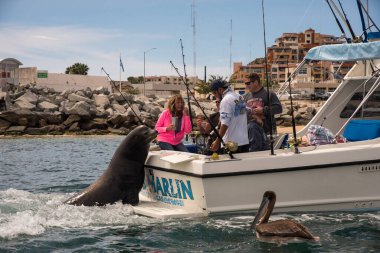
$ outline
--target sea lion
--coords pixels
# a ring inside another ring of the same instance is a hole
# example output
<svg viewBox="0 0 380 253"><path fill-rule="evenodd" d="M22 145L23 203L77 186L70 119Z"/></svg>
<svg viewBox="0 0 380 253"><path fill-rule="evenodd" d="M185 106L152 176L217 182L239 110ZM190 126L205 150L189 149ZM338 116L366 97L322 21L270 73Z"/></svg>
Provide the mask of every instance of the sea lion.
<svg viewBox="0 0 380 253"><path fill-rule="evenodd" d="M250 229L256 229L256 237L263 241L271 242L284 243L289 242L296 239L301 239L314 241L318 241L320 237L314 237L311 233L306 227L299 223L293 220L278 220L269 222L269 218L273 210L276 200L276 194L272 191L266 191L263 196L263 199L253 222Z"/></svg>
<svg viewBox="0 0 380 253"><path fill-rule="evenodd" d="M156 131L144 126L139 126L130 132L119 146L114 154L110 163L106 171L92 184L86 189L65 201L66 204L77 205L92 206L96 205L100 206L114 203L120 200L125 204L137 205L139 202L139 193L143 185L145 176L144 165L148 154L150 143L157 135Z"/></svg>

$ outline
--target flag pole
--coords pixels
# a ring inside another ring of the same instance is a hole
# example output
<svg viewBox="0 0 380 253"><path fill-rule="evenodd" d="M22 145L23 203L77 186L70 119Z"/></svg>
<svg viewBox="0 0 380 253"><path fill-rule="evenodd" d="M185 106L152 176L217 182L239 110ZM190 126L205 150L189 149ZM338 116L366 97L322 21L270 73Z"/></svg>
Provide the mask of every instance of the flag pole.
<svg viewBox="0 0 380 253"><path fill-rule="evenodd" d="M121 58L121 54L120 52L120 57L119 72L119 88L120 94L122 92L121 85L121 70L122 64L121 66L122 63Z"/></svg>

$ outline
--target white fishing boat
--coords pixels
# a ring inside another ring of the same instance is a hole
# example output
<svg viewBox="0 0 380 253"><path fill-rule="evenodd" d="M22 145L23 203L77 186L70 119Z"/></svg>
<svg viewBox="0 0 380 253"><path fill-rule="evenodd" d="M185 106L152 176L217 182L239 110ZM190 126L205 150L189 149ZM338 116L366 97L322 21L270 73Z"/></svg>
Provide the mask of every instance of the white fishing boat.
<svg viewBox="0 0 380 253"><path fill-rule="evenodd" d="M335 91L306 127L298 132L297 136L303 136L311 125L323 125L336 135L341 134L349 140L345 143L299 147L299 153L295 153L293 149L275 149L273 156L269 151L235 154L233 160L227 155L220 155L218 160L213 160L210 156L172 151L150 151L145 167L146 177L143 189L140 193L141 200L139 205L134 208L135 213L155 217L192 217L237 212L247 212L254 213L259 207L263 193L269 190L276 192L278 199L276 206L276 212L301 211L370 210L380 209L380 58L380 42L368 42L370 43L347 44L322 46L311 49L294 74L305 64L315 61L332 61L336 62L355 61L356 63Z"/></svg>

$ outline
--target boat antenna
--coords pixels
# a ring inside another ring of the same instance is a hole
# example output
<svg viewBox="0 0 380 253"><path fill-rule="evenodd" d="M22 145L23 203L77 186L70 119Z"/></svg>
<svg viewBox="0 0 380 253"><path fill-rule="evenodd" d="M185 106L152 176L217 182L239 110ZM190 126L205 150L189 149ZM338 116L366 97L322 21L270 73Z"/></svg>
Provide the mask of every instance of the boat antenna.
<svg viewBox="0 0 380 253"><path fill-rule="evenodd" d="M134 110L131 104L125 97L121 91L121 88L119 91L120 95L121 95L128 105L128 106L132 111L137 118L139 122L143 125L145 125L141 119ZM105 70L103 67L101 69L107 76L111 82L115 90L119 90L117 88L117 86L115 82Z"/></svg>
<svg viewBox="0 0 380 253"><path fill-rule="evenodd" d="M194 100L196 104L200 109L202 113L210 125L212 129L216 136L220 141L225 148L227 152L231 159L234 159L234 157L232 153L228 147L223 140L213 123L212 123L210 118L208 117L203 108L195 97L193 93L190 92L190 93ZM170 61L171 64L173 68L174 68L178 75L185 85L188 91L190 89L188 84L184 80L183 76L179 73L177 66L176 68L172 61Z"/></svg>
<svg viewBox="0 0 380 253"><path fill-rule="evenodd" d="M339 28L347 43L351 43L351 39L347 37L343 28L340 22L331 6L331 5L328 0L325 0L325 1L328 5L332 13Z"/></svg>
<svg viewBox="0 0 380 253"><path fill-rule="evenodd" d="M265 67L266 81L267 95L268 105L269 103L268 110L269 114L270 134L270 143L271 155L274 155L274 141L273 136L272 121L271 102L269 87L269 81L268 66L268 62L266 48L267 50L266 41L265 23L264 8L264 0L262 0L262 11L263 31L264 41L265 61Z"/></svg>
<svg viewBox="0 0 380 253"><path fill-rule="evenodd" d="M182 77L182 80L187 88L187 94L188 102L189 114L191 123L191 127L193 130L193 119L191 109L190 98L190 94L188 93L191 93L187 80L186 66L185 61L184 48L182 43L182 39L180 39L181 50L183 63L184 73L184 80Z"/></svg>
<svg viewBox="0 0 380 253"><path fill-rule="evenodd" d="M338 2L339 4L345 19L345 21L347 25L353 40L357 39L356 38L356 36L348 19L340 0L338 0Z"/></svg>
<svg viewBox="0 0 380 253"><path fill-rule="evenodd" d="M294 111L293 102L292 93L292 89L291 85L292 77L289 81L289 86L290 104L290 108L292 120L292 128L294 143L294 150L295 154L299 154L300 153L298 147L298 142L297 138L295 122ZM289 76L289 66L288 61L287 59L287 64L288 74Z"/></svg>

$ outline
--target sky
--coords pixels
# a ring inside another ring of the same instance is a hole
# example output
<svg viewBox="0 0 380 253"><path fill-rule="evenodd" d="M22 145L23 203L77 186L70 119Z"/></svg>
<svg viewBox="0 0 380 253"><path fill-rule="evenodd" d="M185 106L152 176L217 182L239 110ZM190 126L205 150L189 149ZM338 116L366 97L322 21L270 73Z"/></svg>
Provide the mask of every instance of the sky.
<svg viewBox="0 0 380 253"><path fill-rule="evenodd" d="M78 62L86 64L89 68L89 75L105 76L102 67L115 80L125 80L130 76L143 76L145 63L145 76L178 75L170 62L171 60L182 76L184 70L180 39L182 40L187 76L198 76L203 79L206 65L207 76L213 75L227 77L232 73L230 55L233 62L248 63L255 58L264 56L264 34L261 0L104 0L32 0L0 0L0 59L15 58L23 63L22 67L36 67L40 70L47 70L51 73L64 73L66 68ZM340 36L341 33L325 0L264 0L265 28L266 45L270 47L283 32L302 32L311 27L318 33ZM356 33L361 34L361 25L356 0L341 0L345 12ZM380 0L368 0L369 12L376 24L380 27ZM192 23L192 6L195 2L195 37ZM124 72L120 70L120 56L124 67ZM196 63L194 67L194 47ZM361 0L366 5L367 0Z"/></svg>

